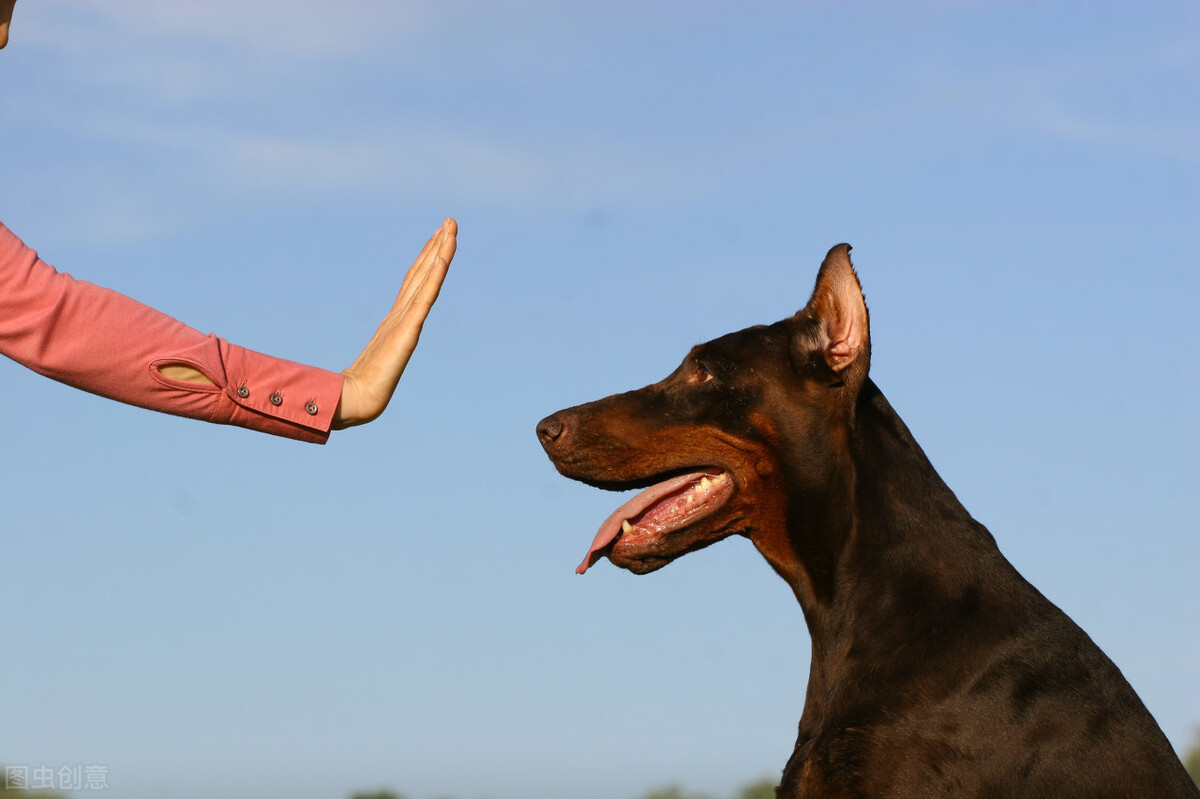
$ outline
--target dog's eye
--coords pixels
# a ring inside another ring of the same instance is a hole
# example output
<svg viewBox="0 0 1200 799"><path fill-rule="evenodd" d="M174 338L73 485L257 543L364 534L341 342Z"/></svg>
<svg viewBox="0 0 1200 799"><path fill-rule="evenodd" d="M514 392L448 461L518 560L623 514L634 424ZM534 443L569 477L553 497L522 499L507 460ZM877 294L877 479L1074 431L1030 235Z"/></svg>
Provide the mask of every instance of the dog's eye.
<svg viewBox="0 0 1200 799"><path fill-rule="evenodd" d="M702 384L711 380L713 376L705 366L701 364L697 364L689 378L689 382L693 384Z"/></svg>

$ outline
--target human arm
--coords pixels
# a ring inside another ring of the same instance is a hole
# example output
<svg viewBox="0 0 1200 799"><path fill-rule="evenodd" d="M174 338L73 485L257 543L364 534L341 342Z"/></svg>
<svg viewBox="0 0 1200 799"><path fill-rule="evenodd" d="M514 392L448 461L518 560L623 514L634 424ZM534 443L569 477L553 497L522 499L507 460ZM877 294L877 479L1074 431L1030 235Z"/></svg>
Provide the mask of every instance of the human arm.
<svg viewBox="0 0 1200 799"><path fill-rule="evenodd" d="M319 444L326 441L341 390L341 375L258 353L196 330L129 297L56 271L0 224L0 353L50 378L105 397L146 408L220 424L231 424ZM204 376L205 383L173 379L170 367L187 367Z"/></svg>
<svg viewBox="0 0 1200 799"><path fill-rule="evenodd" d="M347 376L264 355L197 331L168 316L120 294L57 272L0 224L0 352L42 374L87 391L141 407L222 424L232 424L306 441L324 443L331 428L363 423L381 414L412 352L425 317L439 289L454 248L454 223L448 219L411 269L394 307ZM339 413L347 381L352 387L344 409Z"/></svg>

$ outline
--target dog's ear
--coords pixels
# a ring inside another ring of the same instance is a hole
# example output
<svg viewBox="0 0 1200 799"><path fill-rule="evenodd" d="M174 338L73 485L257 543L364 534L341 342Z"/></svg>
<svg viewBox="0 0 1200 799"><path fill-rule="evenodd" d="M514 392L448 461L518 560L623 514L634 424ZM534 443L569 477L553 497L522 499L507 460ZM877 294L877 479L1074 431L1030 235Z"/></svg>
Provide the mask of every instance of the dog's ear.
<svg viewBox="0 0 1200 799"><path fill-rule="evenodd" d="M869 315L860 284L850 259L850 244L838 244L829 251L820 268L813 293L806 307L796 315L801 325L804 349L823 358L825 365L847 382L859 382L865 375L869 366L870 347L869 332Z"/></svg>

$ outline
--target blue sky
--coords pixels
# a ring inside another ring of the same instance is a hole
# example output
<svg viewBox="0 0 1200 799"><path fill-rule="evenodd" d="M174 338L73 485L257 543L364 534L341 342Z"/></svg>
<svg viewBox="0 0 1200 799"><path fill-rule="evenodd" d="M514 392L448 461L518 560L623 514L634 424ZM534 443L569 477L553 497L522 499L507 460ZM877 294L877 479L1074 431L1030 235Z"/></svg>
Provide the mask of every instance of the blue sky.
<svg viewBox="0 0 1200 799"><path fill-rule="evenodd" d="M1018 568L1109 652L1180 750L1200 723L1198 366L1200 98L1200 12L1182 3L638 3L308 2L20 0L0 67L0 219L58 268L122 291L243 346L337 370L349 365L390 303L404 269L445 214L460 220L459 255L390 411L380 420L316 447L131 409L53 384L4 360L0 443L0 601L6 650L0 670L0 761L33 765L105 764L113 797L336 797L385 785L417 799L628 799L667 781L717 793L779 771L791 751L807 678L808 637L795 599L745 540L729 540L640 579L604 563L581 578L572 571L618 498L557 477L532 433L547 412L662 378L695 342L792 313L806 301L820 257L836 242L850 241L872 313L873 375L954 490Z"/></svg>

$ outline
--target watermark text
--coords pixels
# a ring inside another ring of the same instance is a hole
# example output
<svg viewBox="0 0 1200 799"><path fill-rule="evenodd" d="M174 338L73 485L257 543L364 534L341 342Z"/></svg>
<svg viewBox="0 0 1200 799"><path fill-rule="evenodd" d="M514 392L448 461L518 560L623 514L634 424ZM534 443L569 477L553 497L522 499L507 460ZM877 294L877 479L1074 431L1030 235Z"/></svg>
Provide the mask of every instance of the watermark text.
<svg viewBox="0 0 1200 799"><path fill-rule="evenodd" d="M109 771L107 765L93 764L75 764L56 766L41 764L37 765L5 765L3 788L35 791L40 790L68 791L73 790L107 790Z"/></svg>

